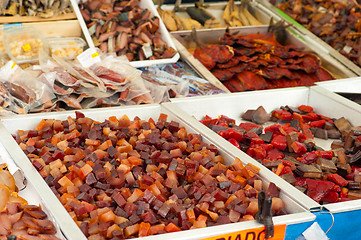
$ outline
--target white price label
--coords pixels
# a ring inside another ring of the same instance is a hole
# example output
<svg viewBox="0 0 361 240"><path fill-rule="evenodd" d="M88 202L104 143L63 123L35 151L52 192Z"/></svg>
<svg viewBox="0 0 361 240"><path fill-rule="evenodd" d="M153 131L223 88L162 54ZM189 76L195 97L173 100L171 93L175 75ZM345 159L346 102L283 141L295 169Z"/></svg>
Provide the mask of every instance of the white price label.
<svg viewBox="0 0 361 240"><path fill-rule="evenodd" d="M9 60L0 70L0 74L4 80L8 80L15 72L19 67L13 60Z"/></svg>
<svg viewBox="0 0 361 240"><path fill-rule="evenodd" d="M88 49L79 55L77 57L78 60L83 67L87 68L93 65L93 64L101 62L101 59L99 54L95 48L90 48Z"/></svg>

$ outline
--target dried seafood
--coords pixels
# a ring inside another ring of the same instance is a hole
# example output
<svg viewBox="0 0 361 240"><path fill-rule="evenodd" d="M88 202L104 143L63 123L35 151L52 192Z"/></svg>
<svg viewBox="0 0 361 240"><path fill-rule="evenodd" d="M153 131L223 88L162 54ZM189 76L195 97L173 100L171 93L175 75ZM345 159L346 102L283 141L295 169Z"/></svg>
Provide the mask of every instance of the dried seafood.
<svg viewBox="0 0 361 240"><path fill-rule="evenodd" d="M87 25L95 46L100 48L103 53L115 53L118 55L126 55L129 61L163 59L172 57L176 54L176 50L168 46L161 38L161 34L159 30L159 17L152 15L150 10L140 8L138 0L121 1L115 0L111 0L106 3L100 0L94 0L81 4L80 8L83 17Z"/></svg>
<svg viewBox="0 0 361 240"><path fill-rule="evenodd" d="M237 92L251 90L301 86L311 86L317 81L331 80L333 78L326 70L321 67L321 63L318 57L311 53L303 51L292 45L282 45L275 39L285 40L282 36L282 31L276 31L278 36L273 32L261 34L237 35L232 35L226 32L223 37L219 40L219 44L215 44L198 47L194 52L194 56L221 81L232 92ZM279 23L276 27L276 30L283 26Z"/></svg>
<svg viewBox="0 0 361 240"><path fill-rule="evenodd" d="M360 19L361 13L360 1L347 0L341 1L336 1L326 0L320 1L298 0L294 0L288 1L282 0L278 2L277 7L294 19L342 54L359 66L361 66L361 23Z"/></svg>
<svg viewBox="0 0 361 240"><path fill-rule="evenodd" d="M36 16L44 18L49 18L55 16L59 14L63 14L72 12L70 0L2 0L0 4L0 15L11 16Z"/></svg>

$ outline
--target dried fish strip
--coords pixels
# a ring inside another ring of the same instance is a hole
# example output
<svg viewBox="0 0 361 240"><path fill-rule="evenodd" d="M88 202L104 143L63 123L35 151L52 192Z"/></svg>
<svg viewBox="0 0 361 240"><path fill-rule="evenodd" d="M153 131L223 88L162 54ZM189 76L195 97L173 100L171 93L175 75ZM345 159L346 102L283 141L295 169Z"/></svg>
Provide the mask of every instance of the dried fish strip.
<svg viewBox="0 0 361 240"><path fill-rule="evenodd" d="M126 55L129 61L148 60L171 58L176 54L176 50L169 46L160 38L159 25L160 19L156 16L151 17L151 12L147 9L142 9L139 5L139 0L133 0L125 1L113 0L105 2L98 0L95 0L81 3L80 10L85 21L95 46L99 48L103 53L115 53L119 56Z"/></svg>
<svg viewBox="0 0 361 240"><path fill-rule="evenodd" d="M0 3L0 16L36 16L44 18L49 18L60 14L64 14L73 12L71 7L70 0L2 0Z"/></svg>

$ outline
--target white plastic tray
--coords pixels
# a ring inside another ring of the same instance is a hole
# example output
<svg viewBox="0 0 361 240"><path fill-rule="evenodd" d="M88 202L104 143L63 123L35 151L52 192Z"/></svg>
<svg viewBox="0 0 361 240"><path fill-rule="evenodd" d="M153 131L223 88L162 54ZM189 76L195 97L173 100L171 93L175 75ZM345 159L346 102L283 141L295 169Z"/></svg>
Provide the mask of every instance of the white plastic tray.
<svg viewBox="0 0 361 240"><path fill-rule="evenodd" d="M28 180L32 182L39 193L43 201L54 215L66 237L75 240L86 239L80 230L61 204L57 199L40 175L31 164L27 157L20 148L11 135L15 133L19 129L27 130L35 128L42 118L52 118L64 120L69 116L75 117L74 111L68 111L66 112L61 112L27 115L19 115L14 117L2 119L0 125L0 140L7 150L13 159L24 172ZM300 192L284 184L280 179L272 176L268 177L269 171L263 167L259 173L260 178L267 184L271 181L281 188L281 198L285 202L286 210L291 214L273 217L274 224L285 224L289 225L313 221L316 216L308 211L309 206L305 205L308 199ZM161 105L153 105L90 109L81 111L88 117L100 121L111 116L122 117L125 113L131 120L136 116L147 120L151 117L156 120L162 112L167 114L169 121L173 120L179 122L181 126L184 126L188 132L199 133L198 129L193 127L193 122L189 123L166 108ZM254 228L263 226L255 221L248 221L198 229L158 235L141 238L145 240L166 239L199 239L232 232ZM238 155L229 151L220 144L217 139L202 133L204 142L217 146L221 155L223 156L226 164L231 164ZM245 163L249 161L241 156L241 160ZM320 206L316 202L315 206ZM194 118L192 121L197 122Z"/></svg>
<svg viewBox="0 0 361 240"><path fill-rule="evenodd" d="M40 205L42 209L47 215L48 219L52 221L57 231L56 235L58 238L66 240L66 239L62 234L57 223L54 218L52 214L47 207L45 207L41 199L39 194L35 190L33 184L25 179L23 174L21 170L17 167L4 147L4 146L0 144L0 163L6 163L8 167L9 171L13 176L15 180L16 185L19 189L18 193L20 197L22 197L27 201L29 205L34 205L38 206Z"/></svg>
<svg viewBox="0 0 361 240"><path fill-rule="evenodd" d="M268 112L285 105L294 106L296 107L303 104L312 106L317 113L333 118L337 118L344 117L350 121L353 126L361 126L361 107L357 104L354 105L348 100L319 86L315 86L310 88L306 87L289 88L238 93L226 94L209 97L209 96L178 99L172 99L171 103L167 103L165 106L175 113L179 114L183 117L186 113L190 115L184 120L193 119L201 120L206 114L213 118L221 115L225 115L236 120L238 124L242 121L240 115L249 109L255 109L262 105ZM244 153L204 125L197 121L193 125L197 130L209 133L208 135L227 148L231 152L246 161L258 162ZM325 204L324 206L335 212L343 212L361 209L361 200L353 200L353 201ZM316 139L316 144L326 150L330 149L331 140ZM286 185L291 187L291 184L285 181L268 170L268 177L275 176ZM312 207L313 200L304 194L308 200L302 200L306 204ZM293 187L292 193L299 190Z"/></svg>
<svg viewBox="0 0 361 240"><path fill-rule="evenodd" d="M355 77L353 78L342 79L335 81L333 80L329 81L317 82L316 85L320 86L332 92L336 92L353 93L361 93L361 77Z"/></svg>
<svg viewBox="0 0 361 240"><path fill-rule="evenodd" d="M142 0L139 2L139 6L144 9L149 9L153 15L150 16L157 16L159 19L159 30L161 34L161 39L166 42L168 46L172 47L177 50L165 26L156 9L152 0ZM94 44L90 35L88 29L79 9L77 0L70 0L79 22L86 41L87 41L89 47L94 49ZM178 52L171 58L153 60L135 61L131 61L130 64L134 67L138 68L139 67L144 67L153 65L158 64L162 64L173 63L177 62L180 56Z"/></svg>

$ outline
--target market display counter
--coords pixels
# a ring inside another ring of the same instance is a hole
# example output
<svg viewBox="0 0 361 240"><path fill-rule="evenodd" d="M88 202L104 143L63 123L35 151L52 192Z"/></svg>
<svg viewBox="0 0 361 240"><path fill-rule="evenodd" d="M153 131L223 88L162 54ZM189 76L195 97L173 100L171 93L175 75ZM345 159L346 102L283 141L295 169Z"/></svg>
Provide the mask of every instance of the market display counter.
<svg viewBox="0 0 361 240"><path fill-rule="evenodd" d="M21 239L30 239L38 235L46 239L202 239L207 240L280 239L358 239L361 235L359 215L361 211L361 88L360 69L351 46L359 34L353 32L341 52L331 47L266 0L256 0L245 3L226 2L171 5L154 4L151 0L117 1L113 4L71 0L71 1L37 2L34 6L6 1L0 5L0 104L0 237L14 235ZM39 17L46 13L57 13L56 8L67 10L50 18ZM309 236L319 228L319 232L313 238Z"/></svg>

